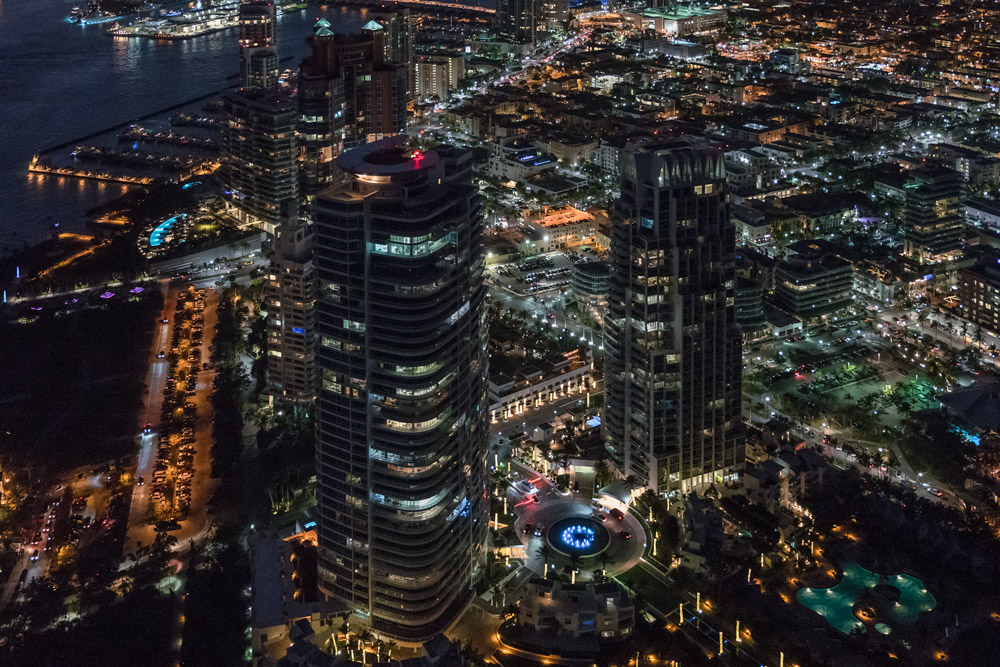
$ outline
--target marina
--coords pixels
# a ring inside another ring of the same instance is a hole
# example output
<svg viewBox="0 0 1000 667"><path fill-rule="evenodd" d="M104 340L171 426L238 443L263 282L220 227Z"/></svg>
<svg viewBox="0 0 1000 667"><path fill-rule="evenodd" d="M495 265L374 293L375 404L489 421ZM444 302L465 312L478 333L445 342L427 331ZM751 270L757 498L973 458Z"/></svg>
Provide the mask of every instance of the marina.
<svg viewBox="0 0 1000 667"><path fill-rule="evenodd" d="M189 39L230 29L238 25L238 3L231 3L203 9L159 11L159 17L146 17L138 18L127 24L117 22L106 31L108 35L120 38L139 38L168 41ZM299 11L305 9L306 4L297 2L279 5L278 10L279 15Z"/></svg>

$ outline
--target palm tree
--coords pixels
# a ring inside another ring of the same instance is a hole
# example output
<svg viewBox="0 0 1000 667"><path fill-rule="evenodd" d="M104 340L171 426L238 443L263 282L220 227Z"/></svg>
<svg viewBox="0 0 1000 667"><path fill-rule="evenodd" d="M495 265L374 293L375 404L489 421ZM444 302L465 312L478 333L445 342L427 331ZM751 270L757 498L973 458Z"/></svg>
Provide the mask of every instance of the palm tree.
<svg viewBox="0 0 1000 667"><path fill-rule="evenodd" d="M643 485L641 480L636 476L630 473L623 481L626 487L630 492L635 489Z"/></svg>
<svg viewBox="0 0 1000 667"><path fill-rule="evenodd" d="M542 544L538 550L538 554L543 560L543 577L547 578L548 572L548 561L554 553L552 548L547 544Z"/></svg>
<svg viewBox="0 0 1000 667"><path fill-rule="evenodd" d="M980 348L983 346L984 340L984 334L983 329L981 325L977 325L973 333L972 338L973 342Z"/></svg>

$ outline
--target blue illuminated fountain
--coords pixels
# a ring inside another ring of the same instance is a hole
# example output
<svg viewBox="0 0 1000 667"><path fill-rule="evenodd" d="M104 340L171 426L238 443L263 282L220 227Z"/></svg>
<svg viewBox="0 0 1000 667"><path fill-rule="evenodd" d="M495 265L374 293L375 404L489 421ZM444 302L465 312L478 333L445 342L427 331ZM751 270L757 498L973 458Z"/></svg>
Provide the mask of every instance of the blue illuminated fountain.
<svg viewBox="0 0 1000 667"><path fill-rule="evenodd" d="M590 556L601 552L607 547L610 540L608 532L602 524L588 517L568 517L554 523L547 532L547 538L550 544L556 551L569 556Z"/></svg>

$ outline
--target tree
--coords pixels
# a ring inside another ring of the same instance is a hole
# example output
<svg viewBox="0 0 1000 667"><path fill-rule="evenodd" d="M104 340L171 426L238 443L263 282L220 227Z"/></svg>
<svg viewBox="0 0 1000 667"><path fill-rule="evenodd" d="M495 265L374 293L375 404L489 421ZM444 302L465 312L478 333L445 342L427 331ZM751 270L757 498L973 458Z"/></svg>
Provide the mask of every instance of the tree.
<svg viewBox="0 0 1000 667"><path fill-rule="evenodd" d="M609 483L611 479L611 470L606 460L600 459L595 463L595 483L598 488L602 487Z"/></svg>
<svg viewBox="0 0 1000 667"><path fill-rule="evenodd" d="M548 562L554 553L553 549L547 544L542 544L538 549L538 554L543 560L543 576L547 578L548 574Z"/></svg>

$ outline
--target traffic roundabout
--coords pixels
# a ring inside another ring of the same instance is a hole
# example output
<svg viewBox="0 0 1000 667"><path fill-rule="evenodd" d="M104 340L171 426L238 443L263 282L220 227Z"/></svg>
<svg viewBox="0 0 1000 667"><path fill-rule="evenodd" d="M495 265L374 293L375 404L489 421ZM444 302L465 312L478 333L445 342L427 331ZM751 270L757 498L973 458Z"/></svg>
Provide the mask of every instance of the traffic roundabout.
<svg viewBox="0 0 1000 667"><path fill-rule="evenodd" d="M570 516L557 521L550 526L546 534L546 539L552 548L563 555L584 557L597 555L607 548L610 542L610 537L606 528L599 522L589 517L577 516Z"/></svg>

